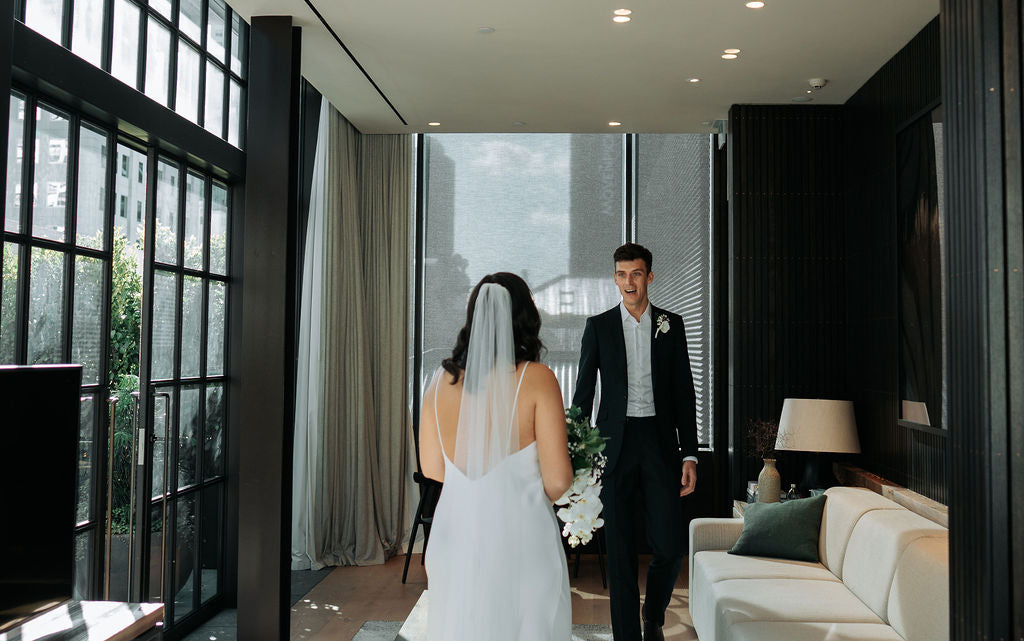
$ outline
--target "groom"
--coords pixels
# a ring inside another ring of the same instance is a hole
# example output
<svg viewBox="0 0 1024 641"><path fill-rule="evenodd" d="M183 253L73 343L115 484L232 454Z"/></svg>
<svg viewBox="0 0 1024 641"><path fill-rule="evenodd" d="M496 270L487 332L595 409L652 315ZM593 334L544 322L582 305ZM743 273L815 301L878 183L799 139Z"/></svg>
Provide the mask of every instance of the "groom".
<svg viewBox="0 0 1024 641"><path fill-rule="evenodd" d="M627 243L614 251L614 281L622 296L620 305L588 319L583 334L578 375L573 403L581 408L585 417L591 415L598 372L601 380L601 400L596 420L602 435L609 438L605 451L607 458L602 494L609 565L612 628L615 641L638 641L640 637L638 573L633 517L637 505L643 506L648 540L654 554L647 573L646 596L642 612L644 641L662 641L665 611L681 567L686 534L680 512L679 499L695 490L697 442L695 415L695 396L682 317L650 305L647 290L653 280L651 252L639 244Z"/></svg>

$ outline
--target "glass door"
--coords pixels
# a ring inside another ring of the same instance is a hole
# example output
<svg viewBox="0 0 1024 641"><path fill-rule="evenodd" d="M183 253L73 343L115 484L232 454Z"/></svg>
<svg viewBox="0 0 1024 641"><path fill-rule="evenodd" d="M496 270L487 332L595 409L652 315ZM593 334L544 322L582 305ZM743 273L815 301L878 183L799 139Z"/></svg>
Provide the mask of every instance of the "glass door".
<svg viewBox="0 0 1024 641"><path fill-rule="evenodd" d="M34 364L75 362L83 366L78 464L78 505L75 517L75 598L166 602L169 627L197 611L222 591L225 501L226 315L229 291L228 264L229 186L224 182L86 120L75 113L19 90L11 94L0 291L0 363Z"/></svg>

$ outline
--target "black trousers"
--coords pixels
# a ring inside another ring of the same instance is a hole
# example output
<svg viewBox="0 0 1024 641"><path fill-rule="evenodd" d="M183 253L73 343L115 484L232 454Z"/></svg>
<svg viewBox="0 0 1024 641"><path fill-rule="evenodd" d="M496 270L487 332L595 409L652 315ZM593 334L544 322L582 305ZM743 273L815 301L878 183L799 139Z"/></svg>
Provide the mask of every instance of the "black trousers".
<svg viewBox="0 0 1024 641"><path fill-rule="evenodd" d="M642 508L648 539L653 555L647 574L643 618L661 625L681 568L685 544L679 497L681 466L676 452L667 452L657 432L657 421L653 417L627 418L620 451L615 467L603 480L602 498L609 569L612 628L615 641L641 641L637 548L634 533L634 521L638 506Z"/></svg>

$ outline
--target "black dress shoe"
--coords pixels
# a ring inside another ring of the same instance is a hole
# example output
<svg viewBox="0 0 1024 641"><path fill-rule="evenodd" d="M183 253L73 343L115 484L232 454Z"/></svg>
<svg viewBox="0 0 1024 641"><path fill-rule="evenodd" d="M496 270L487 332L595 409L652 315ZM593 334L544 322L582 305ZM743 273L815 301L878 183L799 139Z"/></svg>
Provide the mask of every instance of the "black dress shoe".
<svg viewBox="0 0 1024 641"><path fill-rule="evenodd" d="M643 637L644 641L664 641L665 637L662 631L662 626L650 621L644 620L643 623Z"/></svg>

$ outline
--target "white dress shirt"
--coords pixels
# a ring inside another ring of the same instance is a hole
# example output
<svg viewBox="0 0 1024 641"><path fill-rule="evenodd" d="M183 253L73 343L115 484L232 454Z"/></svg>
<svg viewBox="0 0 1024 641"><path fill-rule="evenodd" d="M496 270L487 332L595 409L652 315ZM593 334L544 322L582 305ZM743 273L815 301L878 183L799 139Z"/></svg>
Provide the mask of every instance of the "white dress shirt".
<svg viewBox="0 0 1024 641"><path fill-rule="evenodd" d="M623 303L620 303L620 307L625 345L627 372L627 402L626 415L630 417L649 417L655 415L651 360L651 349L652 345L651 334L651 307L648 303L639 321L632 316Z"/></svg>
<svg viewBox="0 0 1024 641"><path fill-rule="evenodd" d="M638 321L633 317L621 301L620 308L625 346L627 370L627 401L626 416L631 417L650 417L656 414L654 401L651 354L652 344L651 306L649 302ZM696 457L688 456L683 460L697 462Z"/></svg>

